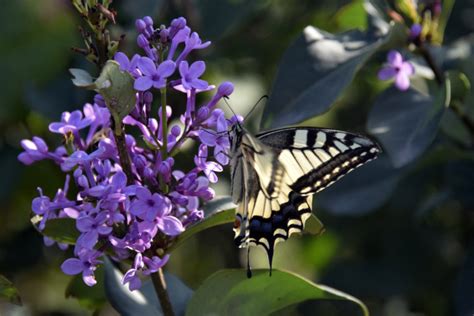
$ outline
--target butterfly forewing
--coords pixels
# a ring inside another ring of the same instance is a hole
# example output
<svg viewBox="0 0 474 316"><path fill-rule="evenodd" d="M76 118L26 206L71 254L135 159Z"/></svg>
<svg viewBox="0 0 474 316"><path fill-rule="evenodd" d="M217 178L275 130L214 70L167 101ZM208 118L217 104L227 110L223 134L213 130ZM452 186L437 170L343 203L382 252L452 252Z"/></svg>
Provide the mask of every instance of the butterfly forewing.
<svg viewBox="0 0 474 316"><path fill-rule="evenodd" d="M279 160L286 169L291 170L291 189L304 195L318 192L335 182L339 178L361 165L375 158L381 149L371 140L361 135L336 130L306 127L300 128L285 128L271 131L257 135L260 141L267 146L281 149Z"/></svg>

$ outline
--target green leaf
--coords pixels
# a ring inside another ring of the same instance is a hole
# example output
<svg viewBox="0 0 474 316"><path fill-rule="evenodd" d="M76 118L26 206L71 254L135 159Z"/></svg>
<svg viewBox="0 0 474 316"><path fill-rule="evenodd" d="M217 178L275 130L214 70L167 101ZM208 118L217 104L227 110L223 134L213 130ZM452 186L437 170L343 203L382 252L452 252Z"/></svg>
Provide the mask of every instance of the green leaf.
<svg viewBox="0 0 474 316"><path fill-rule="evenodd" d="M363 30L366 30L368 26L368 19L367 14L364 8L364 0L356 0L344 6L336 13L335 18L337 22L338 27L342 30L346 30L356 28Z"/></svg>
<svg viewBox="0 0 474 316"><path fill-rule="evenodd" d="M267 315L294 304L301 303L308 300L333 300L349 301L360 307L361 315L369 315L368 309L360 300L347 294L324 285L316 284L301 277L284 271L274 270L270 278L267 270L255 270L252 278L247 278L244 270L221 270L209 277L197 290L191 300L186 311L186 316L215 315Z"/></svg>
<svg viewBox="0 0 474 316"><path fill-rule="evenodd" d="M131 291L122 282L123 274L117 269L116 269L109 259L105 259L105 288L107 297L112 306L122 315L126 316L131 315L136 315L159 316L163 315L157 296L151 281L146 281L139 290ZM177 316L184 315L185 309L193 293L193 291L178 278L170 273L164 273L165 279L167 285L167 289L174 311Z"/></svg>
<svg viewBox="0 0 474 316"><path fill-rule="evenodd" d="M71 297L77 299L80 305L88 309L93 311L100 310L107 301L105 294L104 283L104 267L100 267L95 271L95 275L97 282L96 286L91 287L87 286L84 282L82 278L82 274L80 274L73 276L67 287L65 291L65 298L70 298Z"/></svg>
<svg viewBox="0 0 474 316"><path fill-rule="evenodd" d="M471 85L469 80L467 76L463 72L452 70L447 72L447 76L451 84L451 99L454 100L464 101L470 92L471 90Z"/></svg>
<svg viewBox="0 0 474 316"><path fill-rule="evenodd" d="M323 233L325 229L324 230L324 226L318 218L313 214L311 214L311 215L306 222L305 225L304 231L310 234L315 235L319 235Z"/></svg>
<svg viewBox="0 0 474 316"><path fill-rule="evenodd" d="M192 236L206 229L216 226L228 223L234 222L235 218L235 204L233 204L230 197L221 197L215 199L204 206L205 218L201 221L187 228L182 234L178 236L173 245L168 249L168 253L172 251L178 247L185 241Z"/></svg>
<svg viewBox="0 0 474 316"><path fill-rule="evenodd" d="M74 245L76 241L80 234L76 227L76 221L71 218L58 218L54 219L51 219L46 222L45 230L40 231L43 235L52 239L57 242ZM32 223L36 226L39 219L38 217L32 217Z"/></svg>
<svg viewBox="0 0 474 316"><path fill-rule="evenodd" d="M263 127L274 127L295 124L325 112L341 95L350 84L356 73L369 57L374 53L387 37L381 37L355 30L335 35L323 31L309 25L285 53L279 66L278 70L267 105L262 116Z"/></svg>
<svg viewBox="0 0 474 316"><path fill-rule="evenodd" d="M450 101L450 81L446 80L444 87L440 89L435 98L429 95L423 94L411 88L406 91L400 91L394 87L387 89L378 96L372 109L369 114L367 125L367 129L370 133L378 138L389 155L395 167L400 167L409 163L421 155L433 141L437 133L444 112Z"/></svg>
<svg viewBox="0 0 474 316"><path fill-rule="evenodd" d="M91 75L86 71L82 69L74 68L70 68L69 71L73 76L74 77L72 80L73 84L78 87L87 88L93 88L95 87L93 79Z"/></svg>
<svg viewBox="0 0 474 316"><path fill-rule="evenodd" d="M6 278L2 275L0 275L0 301L4 300L17 305L22 305L21 299L18 290L14 287L13 283Z"/></svg>
<svg viewBox="0 0 474 316"><path fill-rule="evenodd" d="M442 1L442 9L440 18L438 24L437 34L436 38L438 43L443 43L444 39L444 33L450 16L455 2L455 0L446 0Z"/></svg>
<svg viewBox="0 0 474 316"><path fill-rule="evenodd" d="M94 84L95 91L102 95L105 100L107 106L113 115L117 116L120 120L127 115L128 115L135 105L136 97L136 92L133 87L134 81L132 76L127 72L121 71L118 63L112 60L108 60Z"/></svg>

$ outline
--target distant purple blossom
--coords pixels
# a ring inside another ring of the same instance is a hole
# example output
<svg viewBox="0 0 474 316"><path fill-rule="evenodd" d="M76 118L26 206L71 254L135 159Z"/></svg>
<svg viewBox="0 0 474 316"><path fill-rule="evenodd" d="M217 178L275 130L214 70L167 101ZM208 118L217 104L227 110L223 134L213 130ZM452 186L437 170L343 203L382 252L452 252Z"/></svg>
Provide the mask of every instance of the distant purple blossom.
<svg viewBox="0 0 474 316"><path fill-rule="evenodd" d="M382 80L388 80L394 78L395 80L395 85L398 89L403 91L408 89L410 85L410 81L409 77L414 74L415 71L413 66L409 61L404 61L402 55L397 51L393 50L388 53L387 58L387 64L380 70L378 74L378 78Z"/></svg>
<svg viewBox="0 0 474 316"><path fill-rule="evenodd" d="M82 274L84 282L90 286L95 284L95 271L102 262L100 258L106 253L115 261L134 260L122 280L133 291L141 286L139 274L147 275L156 272L167 263L169 256L166 251L176 238L191 225L204 218L202 204L214 198L215 192L209 185L218 181L218 174L228 162L229 141L227 135L229 124L240 118L234 117L227 121L222 110L215 107L219 101L233 92L233 85L229 82L221 83L209 101L198 104L196 99L197 93L216 89L201 78L207 68L204 61L191 62L186 60L192 51L210 46L210 42L203 42L197 33L191 31L184 18L173 19L169 27L155 28L151 16L135 21L138 33L137 42L144 53L130 58L122 52L117 52L114 58L121 70L129 72L133 76L137 102L130 113L122 119L125 129L125 147L131 163L131 170L124 170L113 132L112 116L103 97L96 94L93 103L86 103L81 111L64 112L60 121L49 124L49 130L62 136L63 144L51 150L42 138L36 136L21 141L21 145L24 150L17 158L26 165L42 160L51 160L67 174L64 188L58 190L53 199L38 189L40 195L32 200L32 210L39 230L44 230L50 220L61 219L74 220L79 236L75 242L74 257L67 259L61 266L63 272L69 275ZM164 118L160 106L157 113L152 105L155 94L162 93L164 87L183 92L184 106L167 104ZM196 141L200 147L193 162L186 169L178 169L175 163L176 155L184 143L190 140ZM74 195L68 196L69 181L75 185ZM170 123L174 115L181 120L182 126ZM49 246L56 243L46 235L43 242ZM150 255L156 249L164 251L163 255ZM172 113L180 108L185 108L184 113ZM68 245L58 244L61 249L66 249ZM166 138L168 147L162 150ZM212 155L207 154L210 147L213 151Z"/></svg>
<svg viewBox="0 0 474 316"><path fill-rule="evenodd" d="M422 32L422 25L415 23L410 27L409 38L412 42L413 41L420 37L420 36Z"/></svg>

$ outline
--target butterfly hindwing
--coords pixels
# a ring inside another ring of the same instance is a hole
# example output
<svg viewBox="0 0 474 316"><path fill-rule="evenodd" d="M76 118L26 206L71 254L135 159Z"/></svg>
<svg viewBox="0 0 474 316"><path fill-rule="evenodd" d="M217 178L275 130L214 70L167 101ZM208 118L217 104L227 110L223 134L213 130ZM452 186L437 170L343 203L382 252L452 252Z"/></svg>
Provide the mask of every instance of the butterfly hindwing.
<svg viewBox="0 0 474 316"><path fill-rule="evenodd" d="M301 232L307 219L311 214L311 196L304 196L291 189L287 170L281 162L279 158L281 150L277 148L271 148L247 133L242 136L242 144L236 151L236 157L241 157L232 162L232 193L234 202L238 204L236 224L234 228L236 235L235 239L237 244L242 247L246 247L250 244L262 246L267 252L271 266L275 245L279 242L286 240L290 235ZM240 177L241 173L243 191L241 195L237 188L236 177Z"/></svg>

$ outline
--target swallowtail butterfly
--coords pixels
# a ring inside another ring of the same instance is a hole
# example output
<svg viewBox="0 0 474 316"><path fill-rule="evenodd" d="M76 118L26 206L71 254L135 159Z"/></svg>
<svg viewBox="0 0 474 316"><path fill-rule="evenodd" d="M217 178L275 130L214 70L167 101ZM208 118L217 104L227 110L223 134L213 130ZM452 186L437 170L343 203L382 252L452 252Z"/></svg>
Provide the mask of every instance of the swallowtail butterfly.
<svg viewBox="0 0 474 316"><path fill-rule="evenodd" d="M348 132L329 129L309 127L291 127L272 130L253 136L237 122L232 127L229 134L231 146L231 193L234 204L238 204L234 226L236 244L240 247L248 247L252 245L260 245L265 249L268 256L271 274L273 256L275 245L279 242L287 240L291 235L302 232L306 221L311 215L312 195L324 189L349 172L376 157L380 150L377 144L366 137ZM248 273L250 278L250 267Z"/></svg>

